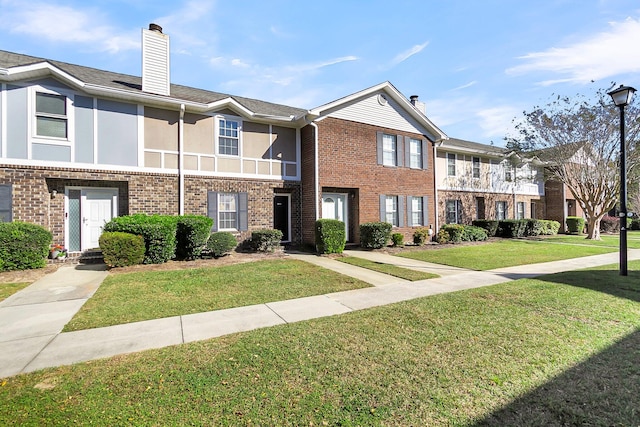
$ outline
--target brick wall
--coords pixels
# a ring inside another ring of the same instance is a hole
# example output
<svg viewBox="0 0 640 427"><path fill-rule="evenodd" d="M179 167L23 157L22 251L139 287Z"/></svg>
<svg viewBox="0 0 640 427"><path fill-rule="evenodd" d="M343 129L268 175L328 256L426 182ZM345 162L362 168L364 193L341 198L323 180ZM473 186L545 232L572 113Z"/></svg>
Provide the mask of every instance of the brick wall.
<svg viewBox="0 0 640 427"><path fill-rule="evenodd" d="M319 170L320 188L335 191L342 189L344 193L350 193L349 202L352 208L351 214L356 216L357 222L352 220L352 228L357 235L358 223L380 220L379 198L380 194L403 196L429 196L428 212L430 225L435 223L433 160L431 144L428 144L428 164L426 170L417 170L404 167L390 167L377 164L377 151L376 132L380 131L395 135L411 136L422 140L423 135L382 128L366 124L331 118L326 118L317 123L319 130ZM313 143L306 145L303 139L303 190L305 194L303 210L308 209L307 203L312 203L308 196L311 192L308 187L313 185L310 175L313 165L304 163L309 156L307 150L313 149ZM404 227L393 231L403 233L408 241L414 232L412 227ZM305 241L312 242L312 234L303 229ZM308 131L309 126L303 130L303 137ZM305 220L305 228L312 224Z"/></svg>
<svg viewBox="0 0 640 427"><path fill-rule="evenodd" d="M141 213L178 215L179 209L178 176L142 173L119 173L88 170L28 167L0 166L0 184L12 184L13 190L12 211L14 220L38 224L52 231L55 241L64 242L64 189L69 186L82 187L105 187L118 189L118 215ZM249 231L238 235L242 239L247 238L252 230L273 227L273 196L275 192L291 194L291 215L292 241L296 243L300 242L301 214L299 210L301 195L301 187L299 182L247 180L185 176L185 214L207 215L207 191L248 192ZM58 193L54 198L52 194L54 190Z"/></svg>

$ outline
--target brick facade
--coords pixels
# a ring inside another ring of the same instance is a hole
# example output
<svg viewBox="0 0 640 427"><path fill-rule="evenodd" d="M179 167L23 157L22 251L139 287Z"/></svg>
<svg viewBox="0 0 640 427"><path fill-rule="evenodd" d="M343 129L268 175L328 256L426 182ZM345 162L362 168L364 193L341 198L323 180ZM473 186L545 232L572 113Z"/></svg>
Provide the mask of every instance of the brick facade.
<svg viewBox="0 0 640 427"><path fill-rule="evenodd" d="M65 242L65 187L84 187L118 188L118 216L139 213L177 215L179 211L178 175L174 175L124 172L120 173L91 170L32 167L0 166L0 184L13 184L12 209L13 219L38 224L52 231L54 242ZM295 243L299 243L301 220L300 210L301 188L298 182L216 178L189 176L185 176L185 193L184 210L185 214L207 215L207 191L236 192L248 192L249 231L238 233L238 239L243 240L250 236L252 230L263 228L273 228L273 198L275 193L291 193L291 220L292 238Z"/></svg>
<svg viewBox="0 0 640 427"><path fill-rule="evenodd" d="M434 174L431 144L427 145L429 151L427 168L421 170L404 167L390 167L377 164L377 146L376 133L380 131L394 135L409 136L418 139L424 139L423 135L382 128L371 125L328 117L317 123L318 129L319 182L320 192L338 192L348 194L349 235L352 242L359 242L359 224L367 222L380 221L380 195L409 196L427 196L429 203L427 207L429 224L435 224L434 187ZM313 129L310 125L303 129L302 171L303 187L303 220L303 242L313 243L313 224L309 215L314 206L315 188L313 178ZM414 227L403 227L392 230L405 235L405 240L411 240Z"/></svg>

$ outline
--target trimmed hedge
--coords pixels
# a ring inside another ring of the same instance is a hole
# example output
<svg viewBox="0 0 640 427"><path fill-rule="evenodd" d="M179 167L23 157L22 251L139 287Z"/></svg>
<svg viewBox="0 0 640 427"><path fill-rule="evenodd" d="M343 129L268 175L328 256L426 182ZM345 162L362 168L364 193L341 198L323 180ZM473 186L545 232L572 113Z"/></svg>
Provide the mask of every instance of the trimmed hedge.
<svg viewBox="0 0 640 427"><path fill-rule="evenodd" d="M542 220L542 224L543 226L541 235L553 235L558 234L558 232L560 228L560 224L558 221L550 220Z"/></svg>
<svg viewBox="0 0 640 427"><path fill-rule="evenodd" d="M503 220L499 221L497 236L507 238L520 238L524 236L526 231L527 225L527 220L518 220L510 219L508 220Z"/></svg>
<svg viewBox="0 0 640 427"><path fill-rule="evenodd" d="M145 245L144 238L140 235L136 235L123 232L103 232L99 239L100 250L101 249L105 264L111 267L121 267L142 264L145 254Z"/></svg>
<svg viewBox="0 0 640 427"><path fill-rule="evenodd" d="M527 222L525 230L525 236L538 236L542 234L545 226L544 227L544 222L542 220L532 219L528 219Z"/></svg>
<svg viewBox="0 0 640 427"><path fill-rule="evenodd" d="M193 259L199 257L209 238L213 224L213 219L205 216L195 215L185 215L178 217L176 229L176 256L181 259Z"/></svg>
<svg viewBox="0 0 640 427"><path fill-rule="evenodd" d="M260 252L273 252L280 247L280 243L282 239L283 235L280 230L272 229L260 229L252 232L251 237L251 246L253 250Z"/></svg>
<svg viewBox="0 0 640 427"><path fill-rule="evenodd" d="M413 243L417 245L422 245L428 241L431 237L430 233L430 229L426 227L419 227L413 234Z"/></svg>
<svg viewBox="0 0 640 427"><path fill-rule="evenodd" d="M365 223L359 225L361 247L372 249L379 249L386 246L391 236L392 224L384 222L371 222Z"/></svg>
<svg viewBox="0 0 640 427"><path fill-rule="evenodd" d="M568 216L566 219L567 229L569 234L582 234L584 230L585 223L585 219L581 217L572 216Z"/></svg>
<svg viewBox="0 0 640 427"><path fill-rule="evenodd" d="M333 219L320 219L315 222L315 239L316 251L321 254L339 253L343 253L346 243L346 238L345 223L339 220Z"/></svg>
<svg viewBox="0 0 640 427"><path fill-rule="evenodd" d="M158 264L163 263L174 258L176 249L176 234L177 224L179 217L175 216L137 214L114 218L104 226L104 232L113 232L117 231L139 235L143 236L145 243L145 251L144 264Z"/></svg>
<svg viewBox="0 0 640 427"><path fill-rule="evenodd" d="M495 237L497 233L498 229L499 221L497 220L490 220L485 219L481 220L476 220L472 221L472 225L475 226L480 227L486 230L488 237Z"/></svg>
<svg viewBox="0 0 640 427"><path fill-rule="evenodd" d="M238 243L234 235L230 232L222 231L211 233L207 242L206 243L206 249L209 254L214 257L217 258L227 254L237 247Z"/></svg>
<svg viewBox="0 0 640 427"><path fill-rule="evenodd" d="M49 248L52 242L52 233L39 225L15 221L14 222L0 223L0 271L21 270L40 268L46 266L46 259L49 253Z"/></svg>
<svg viewBox="0 0 640 427"><path fill-rule="evenodd" d="M391 237L392 245L395 247L400 247L404 246L404 235L401 233L392 233Z"/></svg>
<svg viewBox="0 0 640 427"><path fill-rule="evenodd" d="M453 243L451 244L459 243L463 241L482 241L487 239L488 237L487 231L481 227L471 225L451 224L444 224L438 232L436 239L439 244Z"/></svg>

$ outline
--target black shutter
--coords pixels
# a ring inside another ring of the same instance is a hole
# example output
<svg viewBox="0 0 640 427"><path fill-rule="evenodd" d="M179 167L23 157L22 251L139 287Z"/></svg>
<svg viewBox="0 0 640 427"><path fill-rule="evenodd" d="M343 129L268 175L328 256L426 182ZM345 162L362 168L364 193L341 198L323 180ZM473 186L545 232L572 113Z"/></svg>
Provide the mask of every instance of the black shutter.
<svg viewBox="0 0 640 427"><path fill-rule="evenodd" d="M4 184L0 186L0 222L12 222L12 184Z"/></svg>
<svg viewBox="0 0 640 427"><path fill-rule="evenodd" d="M238 194L238 231L248 231L248 193L243 192Z"/></svg>
<svg viewBox="0 0 640 427"><path fill-rule="evenodd" d="M383 164L383 133L379 131L377 132L376 133L377 155L377 164L380 164L379 165Z"/></svg>
<svg viewBox="0 0 640 427"><path fill-rule="evenodd" d="M218 197L218 192L208 191L207 194L207 216L213 219L213 225L211 231L218 231L218 205L217 201Z"/></svg>

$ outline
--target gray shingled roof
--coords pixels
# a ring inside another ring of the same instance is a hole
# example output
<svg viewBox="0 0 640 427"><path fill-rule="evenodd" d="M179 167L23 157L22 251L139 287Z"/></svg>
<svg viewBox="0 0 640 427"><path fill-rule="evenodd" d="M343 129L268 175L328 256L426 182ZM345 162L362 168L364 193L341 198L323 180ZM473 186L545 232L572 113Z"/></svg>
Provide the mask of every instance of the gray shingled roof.
<svg viewBox="0 0 640 427"><path fill-rule="evenodd" d="M508 149L501 147L469 141L452 138L444 141L443 147L459 148L463 150L467 150L486 153L487 154L503 155L510 152Z"/></svg>
<svg viewBox="0 0 640 427"><path fill-rule="evenodd" d="M85 83L103 87L129 91L133 94L141 93L142 81L141 77L111 72L83 66L0 50L0 68L7 69L18 66L23 66L46 62L58 68ZM171 98L183 101L206 104L222 100L230 97L253 113L283 117L304 115L308 110L258 100L179 85L171 84L170 88Z"/></svg>

